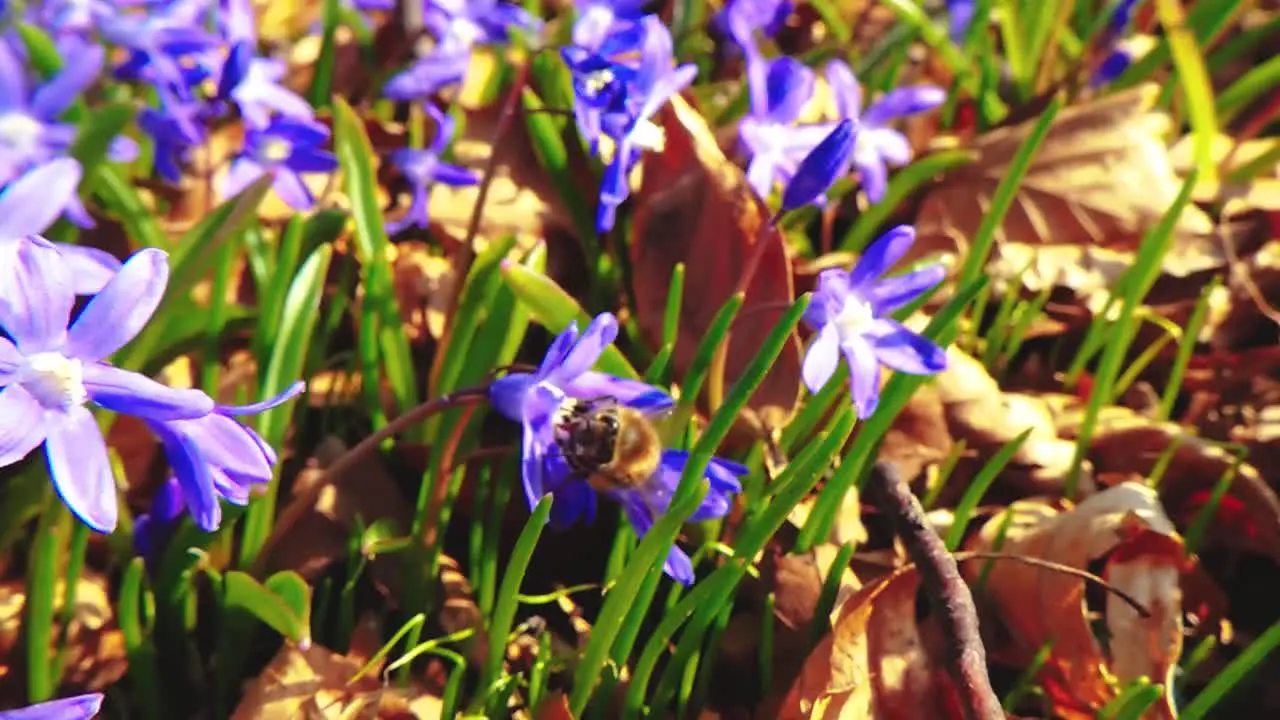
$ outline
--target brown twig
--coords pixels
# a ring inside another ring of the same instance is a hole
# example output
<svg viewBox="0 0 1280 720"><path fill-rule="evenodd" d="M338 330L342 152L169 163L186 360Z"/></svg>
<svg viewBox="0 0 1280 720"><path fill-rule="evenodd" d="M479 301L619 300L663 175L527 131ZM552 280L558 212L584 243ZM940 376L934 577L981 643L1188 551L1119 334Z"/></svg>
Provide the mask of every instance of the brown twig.
<svg viewBox="0 0 1280 720"><path fill-rule="evenodd" d="M979 633L976 610L970 591L942 540L928 525L921 505L891 464L881 461L874 464L865 489L865 499L885 516L891 519L895 532L902 540L918 572L922 589L934 608L940 611L939 626L949 655L946 669L955 683L964 717L974 720L1002 720L1005 716L988 676L985 652Z"/></svg>

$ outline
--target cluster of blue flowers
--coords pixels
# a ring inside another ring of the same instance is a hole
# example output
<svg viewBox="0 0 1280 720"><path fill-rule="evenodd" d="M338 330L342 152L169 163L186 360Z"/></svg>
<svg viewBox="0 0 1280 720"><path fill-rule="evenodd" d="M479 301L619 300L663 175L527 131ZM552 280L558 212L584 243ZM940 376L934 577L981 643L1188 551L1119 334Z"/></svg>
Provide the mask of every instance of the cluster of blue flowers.
<svg viewBox="0 0 1280 720"><path fill-rule="evenodd" d="M38 86L27 70L25 45L17 34L0 35L0 435L0 467L17 463L43 444L53 486L74 515L95 531L110 532L117 525L117 483L92 406L142 419L156 436L173 471L134 533L139 552L151 559L184 512L205 532L220 527L223 500L243 506L254 485L270 482L277 453L236 417L263 412L303 392L301 381L274 398L246 406L222 406L202 390L172 388L107 361L145 327L167 291L168 256L158 248L141 249L123 262L99 250L51 242L42 235L59 216L86 228L94 222L76 194L82 168L68 156L76 131L64 114L104 68L111 47L114 78L148 86L152 100L139 114L139 126L152 143L156 175L179 181L192 149L206 142L217 123L239 116L245 128L243 146L231 162L219 192L228 197L268 174L279 197L297 210L315 205L303 176L333 171L337 161L326 148L330 133L307 101L282 85L284 63L262 56L249 0L68 0L26 9L26 20L48 30L68 66ZM829 187L854 167L873 202L884 196L888 168L910 161L910 147L889 121L931 109L944 100L938 87L896 89L863 110L860 85L843 61L830 61L823 73L835 99L834 117L801 124L802 109L813 99L817 75L792 57L766 58L759 39L773 35L793 10L788 0L730 0L714 21L745 56L751 109L738 126L750 184L763 198L782 188L780 213L823 201ZM490 385L493 409L522 427L522 483L531 508L546 494L555 495L550 521L557 526L594 518L600 493L619 503L628 522L643 536L667 509L689 458L686 452L664 447L652 478L635 486L598 487L566 456L565 423L576 409L603 398L648 415L662 413L675 403L664 389L591 369L619 332L615 316L603 312L582 332L573 324L558 336L535 372L507 374ZM578 0L571 45L560 50L573 82L575 123L588 149L604 161L597 225L608 232L630 191L629 177L645 151L661 151L665 139L655 113L693 81L697 69L674 62L671 32L637 0ZM804 359L802 381L814 393L830 382L842 357L850 369L851 399L860 418L872 416L878 401L882 366L912 374L935 374L947 365L944 351L891 317L943 280L940 265L889 276L915 238L910 227L897 227L870 246L853 270L824 270L803 320L815 333ZM431 0L423 5L431 47L382 89L387 98L420 104L436 127L429 147L397 149L389 158L411 187L411 204L404 216L387 224L390 233L428 225L428 193L435 182L458 186L477 183L474 173L442 160L455 131L453 121L436 103L439 95L463 81L476 46L510 41L513 32L536 32L541 23L514 5L493 1ZM703 473L710 489L692 521L727 515L747 467L715 457ZM2 717L90 717L99 709L100 694L37 705ZM686 585L696 577L689 555L673 546L665 572ZM138 145L121 137L110 147L111 160L136 158ZM386 10L387 0L365 0L356 8Z"/></svg>
<svg viewBox="0 0 1280 720"><path fill-rule="evenodd" d="M888 167L902 166L911 160L910 145L902 134L888 125L891 121L933 109L945 101L945 91L935 86L916 86L894 89L864 110L861 86L844 60L830 60L822 72L834 98L834 119L816 123L800 124L801 113L813 98L817 77L813 70L791 57L766 58L757 37L774 35L791 11L791 3L784 0L729 0L719 22L744 54L750 109L739 125L739 141L750 160L747 170L748 183L763 197L768 197L777 183L786 186L794 176L799 164L833 128L840 119L852 120L856 134L851 164L858 170L863 191L873 203L884 198Z"/></svg>
<svg viewBox="0 0 1280 720"><path fill-rule="evenodd" d="M571 73L574 92L574 114L579 133L590 151L606 163L600 191L596 228L603 233L613 228L617 209L630 194L630 174L645 151L661 151L665 144L664 130L651 119L670 99L690 84L696 75L696 67L690 64L675 67L671 33L656 15L643 15L638 11L642 3L631 0L579 0L579 16L573 28L573 43L560 52Z"/></svg>

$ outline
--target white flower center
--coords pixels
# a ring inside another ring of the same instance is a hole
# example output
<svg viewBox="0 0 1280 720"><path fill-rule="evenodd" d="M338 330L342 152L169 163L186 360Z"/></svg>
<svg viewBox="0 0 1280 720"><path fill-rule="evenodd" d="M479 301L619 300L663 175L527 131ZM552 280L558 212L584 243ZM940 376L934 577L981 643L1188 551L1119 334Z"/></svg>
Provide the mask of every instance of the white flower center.
<svg viewBox="0 0 1280 720"><path fill-rule="evenodd" d="M594 96L599 93L606 87L615 80L615 74L608 68L601 69L587 74L584 79L584 84L587 90Z"/></svg>
<svg viewBox="0 0 1280 720"><path fill-rule="evenodd" d="M38 144L43 127L39 122L24 113L16 112L11 112L0 115L0 146L8 149L30 151Z"/></svg>
<svg viewBox="0 0 1280 720"><path fill-rule="evenodd" d="M292 145L289 141L282 138L272 138L265 141L260 150L261 157L268 162L273 163L280 163L286 161L292 153Z"/></svg>
<svg viewBox="0 0 1280 720"><path fill-rule="evenodd" d="M83 381L83 365L79 359L69 358L57 352L44 352L28 356L18 376L19 383L45 407L49 409L67 410L84 405L88 400L88 393Z"/></svg>
<svg viewBox="0 0 1280 720"><path fill-rule="evenodd" d="M450 24L450 36L464 45L468 47L475 45L483 36L483 29L475 22L467 18L455 18Z"/></svg>
<svg viewBox="0 0 1280 720"><path fill-rule="evenodd" d="M866 334L873 326L875 317L871 304L860 299L853 295L849 295L845 300L840 312L834 320L838 333L842 339Z"/></svg>

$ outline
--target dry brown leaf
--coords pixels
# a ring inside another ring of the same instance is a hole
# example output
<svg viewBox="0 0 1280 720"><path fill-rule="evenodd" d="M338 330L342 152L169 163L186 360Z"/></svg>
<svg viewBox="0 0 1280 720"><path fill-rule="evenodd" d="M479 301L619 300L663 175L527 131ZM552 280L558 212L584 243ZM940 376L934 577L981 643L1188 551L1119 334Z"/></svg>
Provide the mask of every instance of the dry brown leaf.
<svg viewBox="0 0 1280 720"><path fill-rule="evenodd" d="M997 234L996 260L1004 253L1016 256L1002 263L1008 273L1023 269L1027 249L1017 249L1016 244L1072 246L1093 245L1116 251L1132 251L1145 230L1161 218L1178 193L1182 181L1175 175L1163 137L1171 124L1167 115L1152 111L1159 87L1145 85L1062 110L1042 143ZM952 172L925 195L916 227L920 237L911 254L920 257L931 252L964 250L988 211L997 185L1008 173L1009 163L1033 127L1035 119L1016 126L1001 128L978 137L973 144L979 160ZM1209 217L1193 205L1185 209L1175 230L1180 240L1165 258L1165 270L1180 276L1222 264L1224 259L1210 236L1215 227ZM1096 272L1107 272L1113 265L1105 257L1087 258L1082 251L1076 261L1090 260ZM1041 283L1062 282L1056 273L1042 268L1032 277Z"/></svg>
<svg viewBox="0 0 1280 720"><path fill-rule="evenodd" d="M1174 519L1184 526L1190 525L1211 495L1215 484L1237 459L1220 444L1196 436L1177 424L1156 422L1123 407L1108 407L1099 416L1088 455L1098 473L1148 476L1172 446L1177 445L1159 483L1160 500ZM1219 517L1210 525L1207 539L1212 543L1264 553L1280 561L1280 500L1256 468L1248 462L1239 462L1235 477L1219 510ZM1055 422L1064 437L1075 438L1083 417L1083 408L1079 400L1061 395L1056 402L1066 406L1059 409Z"/></svg>
<svg viewBox="0 0 1280 720"><path fill-rule="evenodd" d="M1127 482L1097 493L1070 509L1036 500L1014 502L1008 511L1014 514L1000 551L1052 561L1083 570L1096 570L1094 563L1103 562L1099 575L1146 607L1151 617L1143 618L1129 605L1109 592L1102 608L1088 608L1085 583L1081 578L1014 561L995 561L978 600L980 608L989 610L982 622L1000 622L1012 639L1008 648L989 648L992 654L1022 668L1046 642L1052 641L1052 651L1038 679L1054 706L1054 717L1089 718L1130 682L1144 676L1169 687L1182 647L1182 593L1179 581L1186 564L1182 541L1152 490L1138 483ZM968 550L992 551L1007 520L1003 513L989 521L971 541ZM1144 717L1153 718L1177 717L1167 693ZM1107 638L1104 645L1091 630L1092 612L1101 612ZM972 584L983 571L985 562L964 563L961 570Z"/></svg>
<svg viewBox="0 0 1280 720"><path fill-rule="evenodd" d="M67 650L63 657L65 672L62 681L65 685L87 692L99 691L119 681L127 671L127 655L122 635L116 624L107 579L96 571L86 570L76 583L70 624L67 630ZM25 579L17 578L0 583L0 679L9 676L15 669L10 663L17 660L19 672L25 669L25 651L16 647L25 615L27 592ZM59 576L54 588L54 618L60 617L66 592L66 581ZM56 622L53 630L55 638L62 633L62 624ZM50 658L54 650L50 647Z"/></svg>
<svg viewBox="0 0 1280 720"><path fill-rule="evenodd" d="M1002 392L998 384L988 373L980 361L953 346L947 349L948 367L936 377L933 384L940 399L950 434L957 439L964 439L969 449L976 451L977 462L983 463L995 452L1025 431L1030 430L1030 434L1017 451L1001 477L1019 484L1031 492L1054 494L1059 491L1070 469L1076 445L1057 436L1051 408L1041 397L1027 394ZM1095 485L1088 468L1081 470L1078 487L1087 495Z"/></svg>
<svg viewBox="0 0 1280 720"><path fill-rule="evenodd" d="M314 644L303 647L287 641L258 677L249 683L232 720L351 720L355 718L382 720L413 718L420 720L437 720L443 711L440 700L414 688L402 689L384 684L378 673L380 662L371 673L351 682L364 662L363 658L346 657Z"/></svg>
<svg viewBox="0 0 1280 720"><path fill-rule="evenodd" d="M924 626L916 618L916 600L919 581L913 566L901 569L854 594L833 613L833 631L812 651L776 716L785 720L802 718L852 720L866 718L937 718L958 717L948 700L955 696L946 673L935 663L938 637L926 618Z"/></svg>
<svg viewBox="0 0 1280 720"><path fill-rule="evenodd" d="M515 233L518 248L528 249L553 231L573 234L572 217L560 200L550 178L540 165L533 150L523 110L519 110L498 146L498 158L478 233L479 241ZM452 144L453 162L471 169L477 177L482 177L492 152L491 146L500 118L500 104L466 112L465 126ZM479 185L456 188L438 184L432 190L429 203L429 214L432 221L459 240L465 238L479 191ZM584 182L580 187L583 196L590 196L589 186ZM391 211L387 217L398 217L398 211ZM477 243L477 251L484 245Z"/></svg>
<svg viewBox="0 0 1280 720"><path fill-rule="evenodd" d="M715 314L735 291L744 266L759 241L768 244L732 330L725 371L726 386L736 380L794 297L790 258L780 234L771 228L760 239L759 227L768 220L768 209L747 184L742 171L724 156L704 118L678 95L660 113L666 136L665 151L646 154L642 168L644 181L636 198L631 247L637 319L643 333L656 343L661 335L668 286L676 263L685 263L686 281L674 365L681 371L687 369ZM794 336L748 404L769 427L782 427L797 406L800 384L800 343Z"/></svg>
<svg viewBox="0 0 1280 720"><path fill-rule="evenodd" d="M409 339L415 342L422 342L428 338L439 340L443 332L446 312L456 291L457 273L453 260L431 251L430 245L417 241L403 241L389 247L392 257L393 281L399 307ZM362 295L363 283L358 290Z"/></svg>
<svg viewBox="0 0 1280 720"><path fill-rule="evenodd" d="M323 470L347 449L338 438L330 437L320 443L309 466L300 472L294 484L292 504L304 499L314 498L312 507L295 509L295 504L288 505L284 514L298 513L297 520L289 524L279 524L266 543L267 552L264 564L267 571L294 570L309 579L314 579L336 560L346 556L348 540L359 516L367 526L383 518L390 518L402 532L409 528L411 507L388 473L379 455L366 455L340 478L327 478ZM399 581L398 565L387 566L388 558L379 556L370 565L377 581L395 587ZM323 483L317 494L313 495L317 483Z"/></svg>

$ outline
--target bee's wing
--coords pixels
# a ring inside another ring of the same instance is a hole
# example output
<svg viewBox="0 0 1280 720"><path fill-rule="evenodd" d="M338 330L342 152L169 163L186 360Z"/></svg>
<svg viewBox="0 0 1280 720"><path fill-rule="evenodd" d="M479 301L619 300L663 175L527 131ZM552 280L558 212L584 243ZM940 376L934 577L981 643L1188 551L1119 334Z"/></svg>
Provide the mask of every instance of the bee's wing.
<svg viewBox="0 0 1280 720"><path fill-rule="evenodd" d="M675 412L675 408L673 406L655 410L647 411L644 416L655 429L662 441L664 447L669 447L673 445L679 446L679 440L687 428L687 423L680 421L680 416Z"/></svg>

